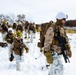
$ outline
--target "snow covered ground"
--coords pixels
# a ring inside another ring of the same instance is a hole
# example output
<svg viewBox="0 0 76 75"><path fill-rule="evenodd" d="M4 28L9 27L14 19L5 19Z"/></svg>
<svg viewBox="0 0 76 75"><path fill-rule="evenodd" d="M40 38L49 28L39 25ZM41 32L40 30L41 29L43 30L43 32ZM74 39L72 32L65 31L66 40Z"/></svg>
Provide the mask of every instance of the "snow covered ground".
<svg viewBox="0 0 76 75"><path fill-rule="evenodd" d="M48 69L46 69L45 64L46 64L46 60L44 55L41 53L40 52L38 46L37 48L37 43L39 40L39 33L36 33L36 37L33 41L33 43L27 43L27 45L29 48L29 53L26 54L25 52L24 57L25 55L24 60L25 58L24 62L21 62L21 71L16 71L16 69L15 65L16 67L15 63L17 62L14 61L10 62L9 59L8 50L9 52L9 47L5 47L5 48L0 47L0 75L47 75L48 73ZM72 54L72 58L70 58L70 63L65 63L63 59L64 69L64 75L76 75L76 63L75 65L76 61L76 55L75 57L76 53L76 49L75 51L76 47L76 34L67 34L70 40L69 41L71 45ZM0 37L0 41L2 39L1 35ZM26 44L26 40L24 39L25 44ZM36 59L37 58L39 59Z"/></svg>

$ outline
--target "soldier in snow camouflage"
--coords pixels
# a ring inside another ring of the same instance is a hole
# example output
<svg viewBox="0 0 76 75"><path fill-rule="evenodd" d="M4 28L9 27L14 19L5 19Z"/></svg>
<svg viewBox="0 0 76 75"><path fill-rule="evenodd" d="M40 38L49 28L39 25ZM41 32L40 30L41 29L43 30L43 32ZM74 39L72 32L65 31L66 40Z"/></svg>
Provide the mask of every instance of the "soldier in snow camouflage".
<svg viewBox="0 0 76 75"><path fill-rule="evenodd" d="M66 19L66 15L63 13L61 12L57 14L56 19L57 20L55 24L56 25L51 25L46 32L45 37L44 43L44 47L42 49L44 50L44 54L46 57L47 63L50 64L51 64L50 67L49 74L47 75L63 75L63 69L64 71L63 66L61 59L59 58L62 56L61 52L62 52L60 44L57 38L58 38L57 33L55 33L55 30L58 30L59 28L60 34L61 35L66 39L67 43L65 45L66 49L66 53L68 56L69 57L73 56L72 55L72 54L69 42L68 38L64 29L63 26L65 23Z"/></svg>

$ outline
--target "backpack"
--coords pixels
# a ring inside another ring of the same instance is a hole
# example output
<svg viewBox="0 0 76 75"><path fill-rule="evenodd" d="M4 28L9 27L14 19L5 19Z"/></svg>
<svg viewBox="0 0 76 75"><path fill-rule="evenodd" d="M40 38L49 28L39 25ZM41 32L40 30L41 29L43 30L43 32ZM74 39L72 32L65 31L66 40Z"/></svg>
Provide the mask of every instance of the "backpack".
<svg viewBox="0 0 76 75"><path fill-rule="evenodd" d="M47 29L53 24L51 23L44 23L42 24L41 25L40 37L40 42L38 42L38 47L42 48L43 47L44 47L45 36Z"/></svg>

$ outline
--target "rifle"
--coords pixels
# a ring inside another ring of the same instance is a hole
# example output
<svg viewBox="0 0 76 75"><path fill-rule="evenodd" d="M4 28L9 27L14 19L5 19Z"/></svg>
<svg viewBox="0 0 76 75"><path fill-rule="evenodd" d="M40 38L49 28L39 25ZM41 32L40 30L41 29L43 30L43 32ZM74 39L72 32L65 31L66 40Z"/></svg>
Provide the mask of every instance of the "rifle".
<svg viewBox="0 0 76 75"><path fill-rule="evenodd" d="M42 52L38 57L34 58L36 59L40 58L43 54Z"/></svg>
<svg viewBox="0 0 76 75"><path fill-rule="evenodd" d="M68 61L70 64L70 61L66 52L66 49L65 44L67 44L68 43L65 38L65 37L62 36L60 32L59 27L58 29L54 31L57 35L56 37L54 36L55 39L57 39L61 48L61 53L59 54L62 54L64 58L66 64Z"/></svg>
<svg viewBox="0 0 76 75"><path fill-rule="evenodd" d="M23 39L21 39L20 42L20 61L21 59L22 54L23 44Z"/></svg>

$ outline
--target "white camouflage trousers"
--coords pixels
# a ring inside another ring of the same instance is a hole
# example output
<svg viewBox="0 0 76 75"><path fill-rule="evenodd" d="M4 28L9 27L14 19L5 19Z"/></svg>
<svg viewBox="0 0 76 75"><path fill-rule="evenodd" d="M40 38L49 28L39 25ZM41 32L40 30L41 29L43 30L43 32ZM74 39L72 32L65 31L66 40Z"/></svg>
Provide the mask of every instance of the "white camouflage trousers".
<svg viewBox="0 0 76 75"><path fill-rule="evenodd" d="M28 35L28 30L25 30L25 37L28 38L29 34Z"/></svg>
<svg viewBox="0 0 76 75"><path fill-rule="evenodd" d="M7 33L7 32L3 33L2 34L2 41L5 42L5 37Z"/></svg>
<svg viewBox="0 0 76 75"><path fill-rule="evenodd" d="M58 53L54 52L53 56L53 60L54 58L52 65L51 63L48 75L63 75L64 70L63 65L61 59L62 56L57 54Z"/></svg>
<svg viewBox="0 0 76 75"><path fill-rule="evenodd" d="M20 56L21 55L16 55L14 54L15 59L16 63L16 70L19 70L20 72L21 68L20 62L24 61L24 55Z"/></svg>

